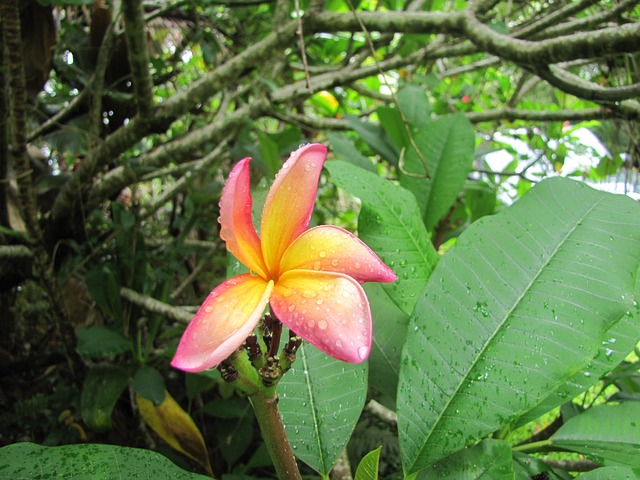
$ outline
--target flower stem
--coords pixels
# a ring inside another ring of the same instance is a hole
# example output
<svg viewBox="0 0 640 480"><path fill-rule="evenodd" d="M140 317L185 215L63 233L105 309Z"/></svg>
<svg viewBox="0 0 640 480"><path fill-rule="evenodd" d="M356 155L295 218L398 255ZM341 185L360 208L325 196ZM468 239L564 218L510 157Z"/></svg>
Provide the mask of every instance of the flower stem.
<svg viewBox="0 0 640 480"><path fill-rule="evenodd" d="M249 397L261 430L262 434L276 470L276 472L280 480L301 480L301 476L290 444L286 435L283 423L277 406L278 398L275 394L270 395L266 392L262 390Z"/></svg>

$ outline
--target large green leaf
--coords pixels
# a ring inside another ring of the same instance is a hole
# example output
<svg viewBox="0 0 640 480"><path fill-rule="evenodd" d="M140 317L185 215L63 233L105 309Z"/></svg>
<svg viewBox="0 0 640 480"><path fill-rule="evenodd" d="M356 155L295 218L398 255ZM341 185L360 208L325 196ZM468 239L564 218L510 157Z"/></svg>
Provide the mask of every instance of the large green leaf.
<svg viewBox="0 0 640 480"><path fill-rule="evenodd" d="M510 444L500 440L486 439L471 448L462 450L436 463L430 467L423 469L417 476L418 480L496 480L513 480L514 476L512 454Z"/></svg>
<svg viewBox="0 0 640 480"><path fill-rule="evenodd" d="M395 400L399 373L402 348L405 341L409 317L392 302L381 284L377 283L368 283L363 286L369 300L373 318L373 339L371 352L369 358L369 364L370 386L385 396L382 402L395 409Z"/></svg>
<svg viewBox="0 0 640 480"><path fill-rule="evenodd" d="M325 164L331 175L331 179L339 186L362 201L362 206L358 221L358 232L361 239L367 243L398 276L398 280L392 284L385 284L383 287L393 302L408 315L412 312L418 296L422 290L438 258L437 254L420 219L419 213L415 198L408 191L377 175L344 162L336 161Z"/></svg>
<svg viewBox="0 0 640 480"><path fill-rule="evenodd" d="M559 387L533 409L529 411L520 418L515 426L520 426L534 420L554 408L574 398L592 386L621 362L634 348L640 338L640 324L635 317L625 314L622 319L606 332L597 353L590 363Z"/></svg>
<svg viewBox="0 0 640 480"><path fill-rule="evenodd" d="M124 479L156 480L160 479L189 480L204 480L210 477L184 471L164 456L149 450L101 444L81 444L52 447L46 447L30 443L17 443L0 448L0 478L9 480L48 479L54 478L103 480Z"/></svg>
<svg viewBox="0 0 640 480"><path fill-rule="evenodd" d="M640 468L640 402L625 402L615 405L604 404L589 409L582 413L571 418L550 438L552 445L581 453L591 457L608 465L619 465Z"/></svg>
<svg viewBox="0 0 640 480"><path fill-rule="evenodd" d="M498 215L482 218L467 229L435 268L411 319L401 367L398 396L399 433L405 471L412 473L490 433L531 409L587 365L597 353L606 332L627 312L637 315L633 299L635 275L640 257L640 207L628 197L600 192L572 180L554 178L542 182L518 202Z"/></svg>
<svg viewBox="0 0 640 480"><path fill-rule="evenodd" d="M640 480L640 468L636 469L628 467L618 466L614 466L612 467L606 467L593 470L584 474L579 477L580 480Z"/></svg>
<svg viewBox="0 0 640 480"><path fill-rule="evenodd" d="M401 185L408 189L416 196L421 213L427 229L431 230L448 211L460 192L472 167L475 137L473 127L463 114L438 118L416 132L414 138L416 146L421 153L421 158L414 148L408 147L406 151L404 169L410 176L401 172L400 179Z"/></svg>
<svg viewBox="0 0 640 480"><path fill-rule="evenodd" d="M280 411L287 430L287 436L297 457L322 474L327 475L348 441L362 410L366 396L367 382L367 363L359 364L352 364L335 360L309 345L303 345L298 352L296 361L278 385Z"/></svg>

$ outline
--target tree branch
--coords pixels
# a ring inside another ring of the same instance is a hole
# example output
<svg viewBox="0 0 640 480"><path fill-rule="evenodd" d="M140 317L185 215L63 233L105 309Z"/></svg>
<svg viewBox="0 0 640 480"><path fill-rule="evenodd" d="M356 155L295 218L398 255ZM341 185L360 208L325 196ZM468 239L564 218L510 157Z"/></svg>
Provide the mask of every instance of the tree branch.
<svg viewBox="0 0 640 480"><path fill-rule="evenodd" d="M125 27L125 34L129 61L131 68L136 101L139 115L144 116L148 115L151 111L153 104L153 83L150 72L150 60L145 26L143 2L140 0L124 0L122 3L122 11Z"/></svg>
<svg viewBox="0 0 640 480"><path fill-rule="evenodd" d="M121 296L130 302L150 312L159 314L178 322L186 324L190 322L193 317L193 313L189 312L183 307L175 307L150 297L141 294L131 289L124 287L122 287L120 291Z"/></svg>

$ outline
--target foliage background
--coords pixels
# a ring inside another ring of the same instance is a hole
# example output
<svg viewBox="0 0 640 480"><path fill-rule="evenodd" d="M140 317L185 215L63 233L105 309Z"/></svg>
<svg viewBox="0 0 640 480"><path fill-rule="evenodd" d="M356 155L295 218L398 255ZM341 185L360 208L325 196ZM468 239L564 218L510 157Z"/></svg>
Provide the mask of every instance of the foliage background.
<svg viewBox="0 0 640 480"><path fill-rule="evenodd" d="M401 476L395 408L400 361L407 329L434 321L427 307L413 313L441 253L448 251L468 227L487 242L486 217L505 210L545 177L569 176L637 198L640 17L637 1L361 1L175 1L1 0L3 100L0 104L0 285L2 340L0 440L4 445L26 440L47 445L92 442L158 449L189 470L261 477L272 475L250 408L215 372L186 376L167 367L183 327L210 289L236 269L218 236L218 199L224 179L235 161L251 155L256 205L285 157L302 142L318 141L330 146L330 161L320 187L314 222L338 224L357 231L403 278L395 287L366 286L374 307L378 344L369 365L370 385L363 414L360 403L351 415L358 424L341 462L356 462L382 444L381 477ZM568 400L581 393L579 407L570 402L539 422L556 426L579 410L607 399L638 399L637 356L619 365L638 339L637 313L613 337L600 330L592 345L627 336L614 364L597 371L608 376L602 383L588 382L562 393ZM200 430L209 453L174 444L190 461L165 446L181 432L156 433L151 415L140 421L145 399L183 419L173 422L189 436ZM474 459L513 457L499 440L539 442L524 432L511 439L504 430L474 447ZM299 456L315 470L327 475L335 452ZM639 251L636 242L623 251L629 272L636 279ZM514 429L561 404L555 401L509 423ZM624 221L633 226L638 213L626 204L610 203L609 216L627 211ZM573 459L572 468L602 464L599 455ZM576 193L556 202L554 212L583 199ZM625 262L616 257L607 264L619 280ZM490 312L482 299L472 300L467 311ZM551 218L545 215L529 241L535 243ZM511 230L502 224L494 241L499 244ZM511 219L535 222L531 210ZM509 380L520 384L527 376L520 369ZM523 459L526 476L540 473ZM619 238L637 240L637 235L623 229ZM403 448L405 474L411 461ZM631 284L628 300L639 291ZM388 228L376 229L383 217Z"/></svg>

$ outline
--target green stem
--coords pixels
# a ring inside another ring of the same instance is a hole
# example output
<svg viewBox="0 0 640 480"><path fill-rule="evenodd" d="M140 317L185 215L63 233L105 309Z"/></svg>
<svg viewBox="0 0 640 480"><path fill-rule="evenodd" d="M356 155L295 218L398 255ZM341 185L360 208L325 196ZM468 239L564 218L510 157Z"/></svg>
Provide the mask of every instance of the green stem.
<svg viewBox="0 0 640 480"><path fill-rule="evenodd" d="M528 443L529 444L523 444L512 448L513 451L527 452L532 451L537 451L550 446L554 443L549 439L540 441Z"/></svg>
<svg viewBox="0 0 640 480"><path fill-rule="evenodd" d="M268 395L265 391L260 391L249 397L261 430L262 434L276 470L278 476L280 480L301 480L301 476L290 444L286 435L283 423L277 406L278 400L277 395Z"/></svg>

